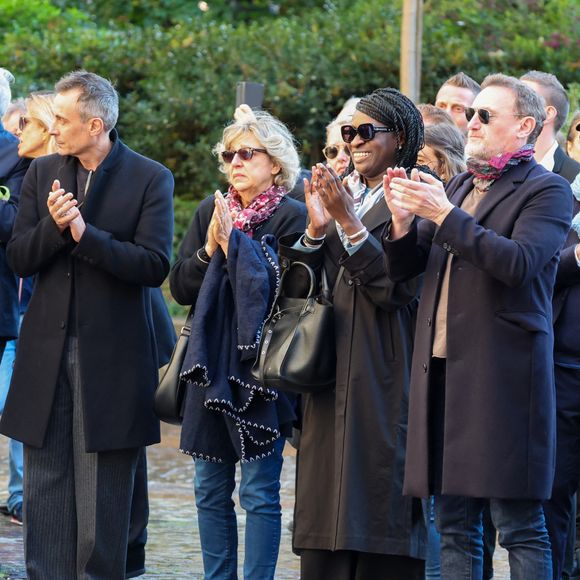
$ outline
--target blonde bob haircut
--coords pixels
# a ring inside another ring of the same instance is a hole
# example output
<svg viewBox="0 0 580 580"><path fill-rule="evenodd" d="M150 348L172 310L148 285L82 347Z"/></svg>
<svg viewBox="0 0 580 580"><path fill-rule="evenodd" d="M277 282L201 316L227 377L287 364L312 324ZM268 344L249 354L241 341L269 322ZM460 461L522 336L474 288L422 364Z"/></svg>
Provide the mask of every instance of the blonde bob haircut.
<svg viewBox="0 0 580 580"><path fill-rule="evenodd" d="M48 133L55 120L55 115L53 107L54 97L54 93L44 92L32 93L25 99L25 104L27 111L27 116L40 122ZM55 138L53 135L49 135L47 146L47 154L55 153L57 150Z"/></svg>
<svg viewBox="0 0 580 580"><path fill-rule="evenodd" d="M233 143L246 133L251 133L259 142L261 147L266 150L272 161L280 166L281 170L274 178L275 185L284 187L288 191L292 190L296 182L300 169L300 162L294 139L291 133L284 123L267 112L258 110L254 111L247 105L239 105L234 114L234 121L224 129L221 141L217 143L213 150L220 160L219 170L226 174L226 168L221 157L221 153L226 150L230 150Z"/></svg>

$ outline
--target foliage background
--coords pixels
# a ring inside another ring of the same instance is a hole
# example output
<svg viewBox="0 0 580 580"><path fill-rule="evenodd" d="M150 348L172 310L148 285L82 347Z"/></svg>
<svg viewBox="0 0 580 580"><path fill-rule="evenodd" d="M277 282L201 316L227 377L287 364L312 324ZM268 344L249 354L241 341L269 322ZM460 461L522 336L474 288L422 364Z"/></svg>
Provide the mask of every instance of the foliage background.
<svg viewBox="0 0 580 580"><path fill-rule="evenodd" d="M234 111L236 82L246 80L266 85L265 107L289 125L298 140L305 167L320 160L325 127L351 95L363 95L380 86L399 86L399 55L402 0L287 0L276 5L267 0L144 0L0 0L0 63L16 75L14 96L24 96L32 90L51 88L58 77L75 68L85 68L114 80L121 96L120 135L132 148L167 165L176 176L176 243L181 237L197 201L224 184L211 150ZM576 109L580 92L580 4L575 0L424 0L422 100L431 103L441 82L461 69L480 82L487 73L501 71L518 76L531 69L553 72L568 88Z"/></svg>

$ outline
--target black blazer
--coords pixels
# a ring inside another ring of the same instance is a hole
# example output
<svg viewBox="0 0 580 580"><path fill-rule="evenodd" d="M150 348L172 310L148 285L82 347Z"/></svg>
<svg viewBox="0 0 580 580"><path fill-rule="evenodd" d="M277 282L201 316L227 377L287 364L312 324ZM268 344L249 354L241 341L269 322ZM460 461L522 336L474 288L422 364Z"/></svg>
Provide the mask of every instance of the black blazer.
<svg viewBox="0 0 580 580"><path fill-rule="evenodd" d="M580 172L580 164L565 153L559 145L554 154L554 167L552 171L565 179L571 184Z"/></svg>
<svg viewBox="0 0 580 580"><path fill-rule="evenodd" d="M88 226L78 245L73 241L68 229L62 235L49 214L46 202L53 180L57 177L66 191L76 192L76 158L51 155L34 160L24 180L19 211L7 252L9 264L20 277L37 274L36 286L23 321L11 386L0 426L1 433L35 447L42 447L49 419L66 338L73 285L74 289L87 452L138 447L159 442L159 423L153 412L153 395L158 379L158 364L151 307L151 287L159 286L169 272L173 222L172 200L173 176L165 167L134 152L122 143L112 131L112 151L97 169L81 212Z"/></svg>

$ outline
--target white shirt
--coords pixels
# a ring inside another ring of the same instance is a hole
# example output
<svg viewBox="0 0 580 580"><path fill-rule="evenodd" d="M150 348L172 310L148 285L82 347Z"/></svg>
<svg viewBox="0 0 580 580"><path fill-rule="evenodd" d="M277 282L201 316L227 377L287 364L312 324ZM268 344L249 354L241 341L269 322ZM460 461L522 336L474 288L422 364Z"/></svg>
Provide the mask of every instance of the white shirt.
<svg viewBox="0 0 580 580"><path fill-rule="evenodd" d="M555 139L553 143L539 163L541 165L550 171L553 171L555 163L554 156L555 152L558 147L558 143Z"/></svg>

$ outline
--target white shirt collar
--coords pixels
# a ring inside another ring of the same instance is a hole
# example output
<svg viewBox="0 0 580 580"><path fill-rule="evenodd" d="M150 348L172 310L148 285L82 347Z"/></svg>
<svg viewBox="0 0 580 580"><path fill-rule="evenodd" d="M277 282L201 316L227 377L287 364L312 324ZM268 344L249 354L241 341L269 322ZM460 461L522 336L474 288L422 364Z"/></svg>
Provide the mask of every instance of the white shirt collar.
<svg viewBox="0 0 580 580"><path fill-rule="evenodd" d="M558 143L555 139L553 143L539 163L544 167L550 171L553 171L555 163L554 155L558 147Z"/></svg>

